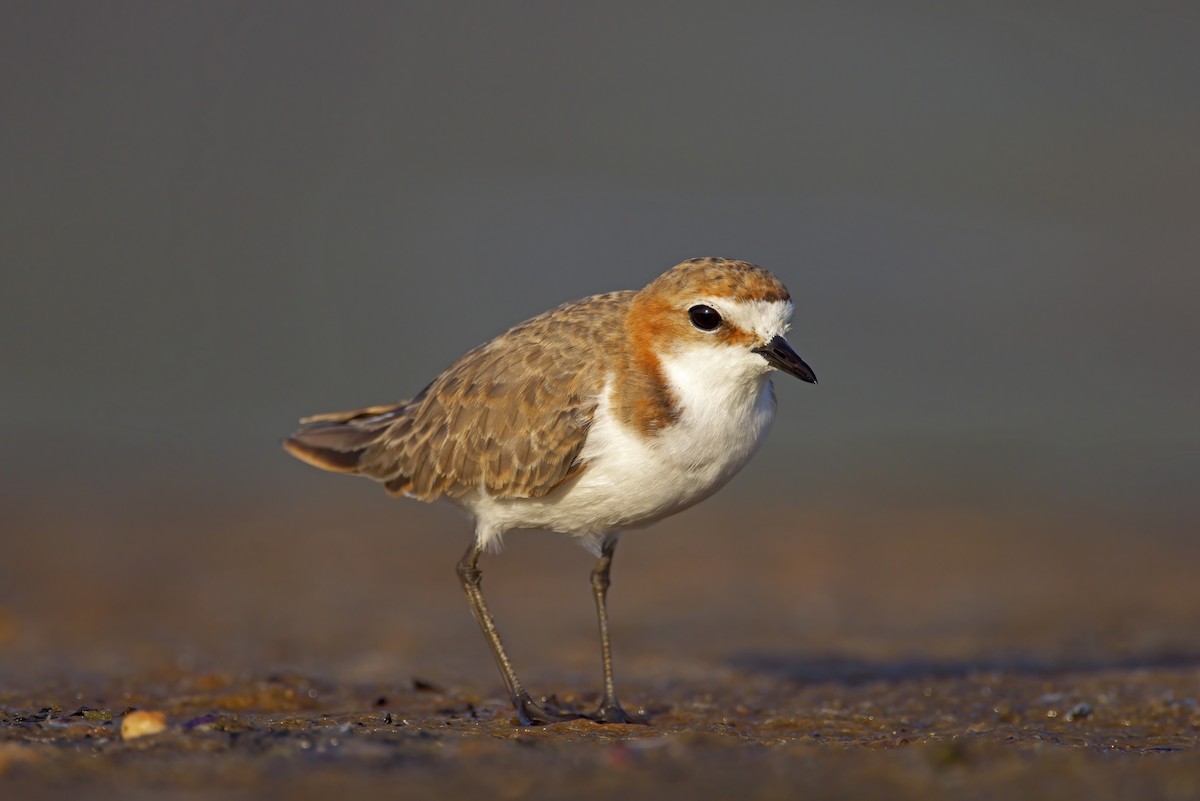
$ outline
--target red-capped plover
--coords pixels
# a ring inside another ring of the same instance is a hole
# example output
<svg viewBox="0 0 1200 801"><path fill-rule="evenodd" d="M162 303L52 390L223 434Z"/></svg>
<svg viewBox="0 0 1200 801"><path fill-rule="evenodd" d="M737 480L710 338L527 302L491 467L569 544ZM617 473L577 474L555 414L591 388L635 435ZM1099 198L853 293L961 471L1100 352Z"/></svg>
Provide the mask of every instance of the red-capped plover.
<svg viewBox="0 0 1200 801"><path fill-rule="evenodd" d="M777 407L770 374L777 369L812 384L816 375L783 339L794 309L787 288L766 269L741 261L702 257L676 265L640 291L611 292L568 303L530 319L467 353L409 401L302 418L303 426L282 443L292 455L321 469L364 476L383 483L388 492L429 502L444 497L475 519L475 538L456 567L469 604L493 652L522 725L584 717L603 722L635 722L620 706L614 687L606 608L610 566L620 530L646 525L680 511L715 493L748 461L768 431ZM585 716L551 702L536 703L516 676L481 592L480 553L498 547L505 531L541 528L574 536L598 557L591 579L599 623L604 686L598 711Z"/></svg>

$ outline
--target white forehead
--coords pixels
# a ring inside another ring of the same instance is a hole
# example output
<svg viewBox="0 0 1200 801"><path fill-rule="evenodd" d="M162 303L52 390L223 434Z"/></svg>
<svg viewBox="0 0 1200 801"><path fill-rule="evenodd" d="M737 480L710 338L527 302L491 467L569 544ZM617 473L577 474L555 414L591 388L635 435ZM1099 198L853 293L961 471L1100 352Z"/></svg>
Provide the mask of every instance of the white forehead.
<svg viewBox="0 0 1200 801"><path fill-rule="evenodd" d="M788 300L736 300L728 298L710 298L703 301L718 311L731 324L742 330L754 333L765 342L776 336L781 336L788 330L794 310L794 304Z"/></svg>

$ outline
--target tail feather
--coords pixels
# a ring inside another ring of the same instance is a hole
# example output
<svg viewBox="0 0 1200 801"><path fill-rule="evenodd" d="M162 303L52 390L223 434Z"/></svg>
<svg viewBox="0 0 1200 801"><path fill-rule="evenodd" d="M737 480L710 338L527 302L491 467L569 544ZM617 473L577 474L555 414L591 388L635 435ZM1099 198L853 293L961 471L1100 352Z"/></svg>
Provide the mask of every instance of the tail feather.
<svg viewBox="0 0 1200 801"><path fill-rule="evenodd" d="M283 448L300 460L324 470L353 474L358 472L361 457L405 411L409 404L405 402L374 406L361 409L316 415L301 419L302 427L282 441Z"/></svg>

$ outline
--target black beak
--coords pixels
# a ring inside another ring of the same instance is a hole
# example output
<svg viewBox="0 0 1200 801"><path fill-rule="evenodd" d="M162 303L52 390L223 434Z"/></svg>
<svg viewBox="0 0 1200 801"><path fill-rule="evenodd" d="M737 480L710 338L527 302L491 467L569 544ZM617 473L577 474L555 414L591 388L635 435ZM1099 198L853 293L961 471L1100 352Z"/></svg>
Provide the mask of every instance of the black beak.
<svg viewBox="0 0 1200 801"><path fill-rule="evenodd" d="M753 349L753 352L759 353L773 367L796 377L805 382L816 384L817 378L812 370L795 352L782 336L775 336L767 344Z"/></svg>

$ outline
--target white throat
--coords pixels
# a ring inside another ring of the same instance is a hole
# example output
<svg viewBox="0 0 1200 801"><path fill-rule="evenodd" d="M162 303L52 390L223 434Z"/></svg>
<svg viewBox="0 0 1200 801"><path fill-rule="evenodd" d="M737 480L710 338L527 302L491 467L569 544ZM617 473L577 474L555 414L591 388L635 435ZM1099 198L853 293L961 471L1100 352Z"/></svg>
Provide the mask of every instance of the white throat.
<svg viewBox="0 0 1200 801"><path fill-rule="evenodd" d="M737 346L704 345L685 349L661 360L665 376L679 407L677 422L660 435L661 446L672 451L672 455L685 463L709 465L719 475L717 487L721 485L749 459L773 422L776 404L768 366L762 357Z"/></svg>

